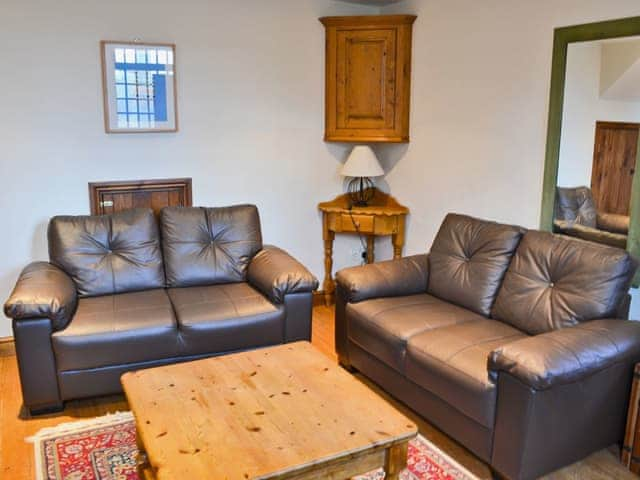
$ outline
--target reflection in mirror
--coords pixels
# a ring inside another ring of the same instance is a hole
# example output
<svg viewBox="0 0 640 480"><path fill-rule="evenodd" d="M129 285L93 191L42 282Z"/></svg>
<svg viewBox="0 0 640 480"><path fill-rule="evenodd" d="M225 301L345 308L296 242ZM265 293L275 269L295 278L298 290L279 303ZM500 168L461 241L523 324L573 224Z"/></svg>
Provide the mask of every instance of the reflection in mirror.
<svg viewBox="0 0 640 480"><path fill-rule="evenodd" d="M638 139L640 128L640 37L572 43L568 44L563 112L554 221L554 231L623 248L627 246L632 185L638 151Z"/></svg>

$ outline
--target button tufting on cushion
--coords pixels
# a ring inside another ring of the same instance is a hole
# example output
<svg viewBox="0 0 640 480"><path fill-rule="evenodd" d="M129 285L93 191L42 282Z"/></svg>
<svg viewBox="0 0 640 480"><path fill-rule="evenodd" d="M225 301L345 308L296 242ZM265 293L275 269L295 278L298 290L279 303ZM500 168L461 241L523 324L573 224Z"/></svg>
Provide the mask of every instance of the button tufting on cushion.
<svg viewBox="0 0 640 480"><path fill-rule="evenodd" d="M251 259L262 247L260 223L257 207L251 205L238 205L240 206L217 208L183 207L167 207L161 211L161 225L167 281L169 287L179 287L222 283L241 282L245 280L247 267Z"/></svg>
<svg viewBox="0 0 640 480"><path fill-rule="evenodd" d="M530 231L525 234L506 274L491 316L508 323L530 334L537 334L574 325L580 322L600 318L614 317L617 309L628 289L635 270L635 263L625 250L544 232Z"/></svg>
<svg viewBox="0 0 640 480"><path fill-rule="evenodd" d="M159 234L156 220L152 211L147 209L133 209L111 215L95 216L56 216L51 219L48 231L50 259L52 263L58 266L71 276L81 296L92 296L119 293L131 291L164 287L164 272L159 242Z"/></svg>
<svg viewBox="0 0 640 480"><path fill-rule="evenodd" d="M484 316L488 316L503 277L524 230L519 227L498 224L493 222L484 221L463 215L449 214L445 219L433 243L429 258L429 277L428 292L440 298L469 309Z"/></svg>

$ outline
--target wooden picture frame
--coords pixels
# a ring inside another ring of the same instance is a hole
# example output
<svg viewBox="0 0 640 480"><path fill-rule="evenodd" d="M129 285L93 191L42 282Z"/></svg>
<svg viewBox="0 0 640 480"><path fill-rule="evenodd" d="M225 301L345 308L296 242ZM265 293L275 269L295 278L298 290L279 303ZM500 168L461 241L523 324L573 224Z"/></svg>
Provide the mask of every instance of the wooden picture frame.
<svg viewBox="0 0 640 480"><path fill-rule="evenodd" d="M178 132L177 95L176 53L175 43L155 43L102 40L100 46L102 73L104 124L106 133L137 133Z"/></svg>
<svg viewBox="0 0 640 480"><path fill-rule="evenodd" d="M554 29L554 36L548 121L542 196L540 226L542 230L552 231L556 197L556 186L558 177L564 97L568 47L570 43L628 37L640 35L640 16L619 19L558 28ZM636 168L631 195L630 218L630 225L627 243L627 250L636 257L640 257L640 168ZM634 279L633 286L637 288L640 284L640 270ZM640 158L637 158L637 165L640 165Z"/></svg>

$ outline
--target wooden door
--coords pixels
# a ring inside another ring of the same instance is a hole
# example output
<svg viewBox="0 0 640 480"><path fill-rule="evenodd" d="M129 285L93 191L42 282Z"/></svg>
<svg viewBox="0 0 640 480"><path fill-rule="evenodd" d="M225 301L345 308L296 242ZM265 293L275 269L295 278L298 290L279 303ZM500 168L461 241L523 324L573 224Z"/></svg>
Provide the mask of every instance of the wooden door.
<svg viewBox="0 0 640 480"><path fill-rule="evenodd" d="M89 187L91 210L92 215L109 214L132 208L151 208L157 215L164 206L192 206L191 178L179 178L177 179L147 180L121 181L90 183Z"/></svg>
<svg viewBox="0 0 640 480"><path fill-rule="evenodd" d="M634 172L635 173L640 124L635 123L605 122L597 121L596 128L591 183L591 187L597 209L601 212L629 215Z"/></svg>

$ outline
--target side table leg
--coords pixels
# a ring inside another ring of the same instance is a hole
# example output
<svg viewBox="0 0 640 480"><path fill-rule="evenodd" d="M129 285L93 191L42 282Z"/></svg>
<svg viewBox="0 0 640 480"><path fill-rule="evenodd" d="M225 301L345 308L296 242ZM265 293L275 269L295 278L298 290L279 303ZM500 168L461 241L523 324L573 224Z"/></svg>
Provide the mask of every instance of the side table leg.
<svg viewBox="0 0 640 480"><path fill-rule="evenodd" d="M332 277L332 270L333 262L332 258L333 250L333 244L335 236L335 233L328 228L326 215L323 216L323 230L324 252L325 278L324 276L323 287L325 298L325 304L329 307L332 303L332 299L335 286Z"/></svg>
<svg viewBox="0 0 640 480"><path fill-rule="evenodd" d="M402 257L402 250L404 245L405 239L405 217L398 218L398 229L397 233L392 234L392 240L394 259L398 259Z"/></svg>
<svg viewBox="0 0 640 480"><path fill-rule="evenodd" d="M384 469L386 474L385 476L385 480L398 480L400 474L407 464L408 442L389 447L385 453L385 464Z"/></svg>
<svg viewBox="0 0 640 480"><path fill-rule="evenodd" d="M375 259L374 252L375 238L372 234L367 237L367 248L366 263L369 264L374 263L374 257Z"/></svg>

